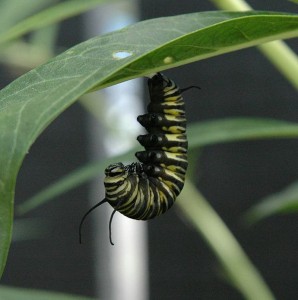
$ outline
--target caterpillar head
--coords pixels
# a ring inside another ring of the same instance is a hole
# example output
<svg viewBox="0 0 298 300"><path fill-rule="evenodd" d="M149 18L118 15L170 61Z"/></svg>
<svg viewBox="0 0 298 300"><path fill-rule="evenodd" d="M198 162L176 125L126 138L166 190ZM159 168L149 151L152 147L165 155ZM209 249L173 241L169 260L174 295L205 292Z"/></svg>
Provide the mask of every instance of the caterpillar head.
<svg viewBox="0 0 298 300"><path fill-rule="evenodd" d="M125 166L120 162L109 165L105 170L105 175L108 177L115 177L125 175L123 174L127 172L126 171Z"/></svg>
<svg viewBox="0 0 298 300"><path fill-rule="evenodd" d="M128 171L126 167L120 162L109 165L105 170L105 174L106 176L104 182L106 189L111 185L115 184L116 181L116 183L120 183L127 178L128 174ZM95 209L108 201L105 197L103 200L96 204L87 211L82 218L81 221L79 228L79 241L81 244L82 238L82 227L85 220L88 215ZM109 231L110 243L113 245L111 233L111 225L113 217L116 211L115 209L111 215L109 225Z"/></svg>

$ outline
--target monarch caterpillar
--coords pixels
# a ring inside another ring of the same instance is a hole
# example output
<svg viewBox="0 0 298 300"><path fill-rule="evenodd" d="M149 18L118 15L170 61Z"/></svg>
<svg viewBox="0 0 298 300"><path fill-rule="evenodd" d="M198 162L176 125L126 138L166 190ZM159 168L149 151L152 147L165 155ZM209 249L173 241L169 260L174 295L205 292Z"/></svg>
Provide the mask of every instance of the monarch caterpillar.
<svg viewBox="0 0 298 300"><path fill-rule="evenodd" d="M113 246L111 235L111 225L114 214L117 211L130 218L140 220L146 220L151 219L166 212L174 203L177 197L180 193L184 185L186 171L188 166L187 155L188 143L186 133L186 127L185 106L181 93L195 86L181 89L170 79L161 73L157 73L148 79L148 85L150 97L150 102L147 107L148 113L137 117L138 122L149 132L144 135L138 135L137 140L146 149L135 154L139 161L125 166L121 162L109 165L105 170L106 176L104 180L105 192L105 198L86 212L81 221L79 231L81 244L81 230L83 222L89 213L97 207L104 203L108 202L114 209L109 222L109 234L110 242Z"/></svg>

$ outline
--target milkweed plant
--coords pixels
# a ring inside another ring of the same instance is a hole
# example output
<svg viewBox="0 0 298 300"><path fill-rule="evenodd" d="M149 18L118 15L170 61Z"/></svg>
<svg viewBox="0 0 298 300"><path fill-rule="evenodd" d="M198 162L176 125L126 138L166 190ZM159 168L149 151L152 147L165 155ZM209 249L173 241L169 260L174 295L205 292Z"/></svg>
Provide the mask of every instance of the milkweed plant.
<svg viewBox="0 0 298 300"><path fill-rule="evenodd" d="M196 12L180 15L145 20L101 36L96 36L70 48L58 55L55 54L54 37L58 22L99 6L105 2L104 0L67 1L47 7L44 0L35 6L29 5L12 10L1 9L0 18L4 22L0 34L0 60L8 66L25 70L23 74L0 91L0 273L4 272L11 242L14 217L14 200L16 180L20 167L31 146L49 124L54 120L67 108L85 94L136 78L145 76L183 65L250 47L257 47L285 77L292 85L294 89L298 89L298 64L296 55L282 40L298 37L298 13L255 11L242 1L212 1L222 11ZM235 238L221 219L194 185L193 181L194 171L190 166L180 199L177 204L181 212L199 234L204 238L233 285L246 299L274 299L273 294L256 268L248 258ZM279 120L238 118L194 123L188 126L189 148L192 154L189 158L189 166L195 159L192 155L198 150L208 145L233 141L285 137L294 138L298 137L298 124ZM111 161L103 160L78 169L75 176L69 174L17 207L19 214L23 215L59 195L93 178L103 170ZM248 212L246 216L251 223L270 215L286 211L297 212L298 204L298 183L294 183L278 194L266 198ZM16 299L20 295L18 289L0 286L0 295L9 295ZM120 161L132 156L133 150L126 154L113 158L113 161ZM31 291L22 290L22 295L31 295ZM42 43L37 41L39 36L43 36ZM23 39L29 32L31 38Z"/></svg>

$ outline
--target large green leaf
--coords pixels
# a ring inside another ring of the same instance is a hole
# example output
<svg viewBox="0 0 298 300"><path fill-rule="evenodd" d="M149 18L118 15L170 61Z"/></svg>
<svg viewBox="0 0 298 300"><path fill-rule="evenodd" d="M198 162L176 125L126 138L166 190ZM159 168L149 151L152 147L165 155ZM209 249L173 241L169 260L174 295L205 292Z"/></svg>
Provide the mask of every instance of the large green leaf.
<svg viewBox="0 0 298 300"><path fill-rule="evenodd" d="M62 300L90 300L95 298L93 298L88 297L84 296L68 295L68 294L52 292L39 290L35 290L20 288L10 287L4 286L0 286L0 299L7 300Z"/></svg>
<svg viewBox="0 0 298 300"><path fill-rule="evenodd" d="M95 88L101 88L139 76L228 52L252 46L264 42L279 38L290 38L298 35L298 16L279 13L251 12L242 13L208 12L190 14L145 21L115 32L103 36L94 38L72 48L43 65L22 76L0 92L0 216L0 275L3 271L11 239L13 212L14 191L17 174L23 160L31 145L47 125L83 94ZM126 54L124 58L121 54Z"/></svg>

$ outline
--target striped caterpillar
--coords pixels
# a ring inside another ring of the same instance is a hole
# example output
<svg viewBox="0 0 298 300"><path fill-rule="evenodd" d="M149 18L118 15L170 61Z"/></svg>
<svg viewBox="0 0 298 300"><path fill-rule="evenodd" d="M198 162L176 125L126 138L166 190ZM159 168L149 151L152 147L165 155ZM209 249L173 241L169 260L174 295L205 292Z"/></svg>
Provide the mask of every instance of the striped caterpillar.
<svg viewBox="0 0 298 300"><path fill-rule="evenodd" d="M161 73L157 73L148 79L148 85L150 97L150 102L147 108L148 112L144 115L138 116L137 120L149 133L137 136L137 140L146 149L135 154L139 161L125 166L120 162L109 165L105 170L105 177L104 181L105 191L105 198L87 211L83 217L80 224L80 243L81 241L81 227L87 215L97 207L104 203L108 202L114 209L109 222L109 232L110 242L113 246L111 235L111 225L114 214L117 211L130 218L140 220L146 220L154 218L166 212L174 203L177 197L180 193L184 185L186 171L188 166L187 155L188 143L186 133L186 128L185 105L181 93L195 86L181 89L170 79Z"/></svg>

